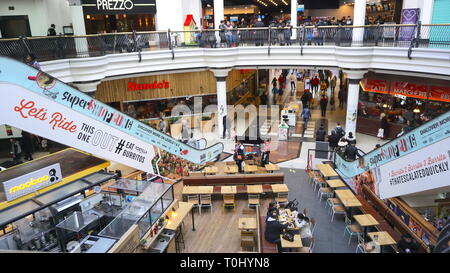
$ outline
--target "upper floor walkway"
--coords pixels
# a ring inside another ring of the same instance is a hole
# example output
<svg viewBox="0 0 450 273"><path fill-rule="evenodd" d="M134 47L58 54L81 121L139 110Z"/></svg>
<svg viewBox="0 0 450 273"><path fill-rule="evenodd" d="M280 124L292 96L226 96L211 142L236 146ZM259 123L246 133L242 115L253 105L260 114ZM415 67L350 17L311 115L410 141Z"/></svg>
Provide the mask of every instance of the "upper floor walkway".
<svg viewBox="0 0 450 273"><path fill-rule="evenodd" d="M197 69L237 68L300 67L354 69L371 70L395 73L406 73L410 75L427 76L422 74L433 74L445 79L450 73L450 24L434 25L385 25L371 26L337 26L285 28L255 28L237 29L229 31L211 30L119 33L78 36L36 37L0 40L0 54L21 60L28 53L34 53L45 71L65 82L98 82L109 77L125 77L131 74L150 73L169 73Z"/></svg>

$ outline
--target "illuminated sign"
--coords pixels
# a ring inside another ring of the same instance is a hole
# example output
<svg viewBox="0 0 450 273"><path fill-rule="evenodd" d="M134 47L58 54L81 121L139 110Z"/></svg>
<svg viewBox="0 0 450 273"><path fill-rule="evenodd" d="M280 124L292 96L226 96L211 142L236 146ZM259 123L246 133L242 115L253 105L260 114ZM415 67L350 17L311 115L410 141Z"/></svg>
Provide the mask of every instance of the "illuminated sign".
<svg viewBox="0 0 450 273"><path fill-rule="evenodd" d="M87 14L139 14L156 13L156 0L83 0L82 4L84 13Z"/></svg>
<svg viewBox="0 0 450 273"><path fill-rule="evenodd" d="M35 171L21 176L7 181L3 183L7 201L11 201L20 197L36 191L40 189L44 188L58 182L62 180L62 175L59 162L52 165Z"/></svg>
<svg viewBox="0 0 450 273"><path fill-rule="evenodd" d="M164 80L162 82L154 81L153 83L147 84L139 84L135 82L128 82L127 92L128 91L138 91L142 90L161 89L168 89L170 85L168 84L170 83Z"/></svg>

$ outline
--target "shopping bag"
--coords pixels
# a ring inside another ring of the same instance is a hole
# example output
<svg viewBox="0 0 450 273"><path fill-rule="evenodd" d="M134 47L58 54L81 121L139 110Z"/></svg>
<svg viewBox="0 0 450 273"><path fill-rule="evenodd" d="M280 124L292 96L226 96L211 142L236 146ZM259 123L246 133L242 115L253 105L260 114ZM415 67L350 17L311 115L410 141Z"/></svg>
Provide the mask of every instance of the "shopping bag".
<svg viewBox="0 0 450 273"><path fill-rule="evenodd" d="M383 128L379 128L378 132L377 137L382 138L384 137L384 129Z"/></svg>

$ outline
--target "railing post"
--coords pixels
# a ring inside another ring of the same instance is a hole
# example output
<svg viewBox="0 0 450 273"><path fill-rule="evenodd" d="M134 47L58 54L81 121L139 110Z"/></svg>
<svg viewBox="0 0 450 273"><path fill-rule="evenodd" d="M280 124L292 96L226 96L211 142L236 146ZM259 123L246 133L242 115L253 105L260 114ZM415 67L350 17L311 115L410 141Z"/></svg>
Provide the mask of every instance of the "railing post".
<svg viewBox="0 0 450 273"><path fill-rule="evenodd" d="M63 40L62 34L59 34L56 39L56 45L57 47L59 52L59 56L62 58L64 58L64 52L62 42L62 38Z"/></svg>
<svg viewBox="0 0 450 273"><path fill-rule="evenodd" d="M268 52L269 57L270 55L270 50L272 41L271 34L271 27L269 24L268 31L268 39L269 37L268 41L269 39Z"/></svg>
<svg viewBox="0 0 450 273"><path fill-rule="evenodd" d="M101 34L100 34L96 37L98 37L101 47L100 48L101 52L101 56L104 56L106 53L106 43Z"/></svg>
<svg viewBox="0 0 450 273"><path fill-rule="evenodd" d="M174 50L172 45L171 36L171 32L169 28L167 34L168 38L169 50L171 50L172 54L172 60L174 60Z"/></svg>
<svg viewBox="0 0 450 273"><path fill-rule="evenodd" d="M26 54L24 55L30 54L31 52L27 45L25 39L26 41L26 37L20 36L19 37L20 43L24 50ZM21 56L24 57L26 56Z"/></svg>
<svg viewBox="0 0 450 273"><path fill-rule="evenodd" d="M417 24L416 41L416 46L414 47L418 48L419 46L420 41L421 37L421 29L422 25L420 19Z"/></svg>

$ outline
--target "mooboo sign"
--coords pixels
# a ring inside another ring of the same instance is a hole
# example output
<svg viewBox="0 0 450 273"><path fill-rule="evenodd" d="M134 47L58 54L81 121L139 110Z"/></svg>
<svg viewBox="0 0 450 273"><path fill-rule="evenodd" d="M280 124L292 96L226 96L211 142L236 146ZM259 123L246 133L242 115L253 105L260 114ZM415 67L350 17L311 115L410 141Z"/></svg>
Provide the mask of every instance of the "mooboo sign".
<svg viewBox="0 0 450 273"><path fill-rule="evenodd" d="M3 183L4 191L6 195L7 201L11 201L28 194L49 186L62 180L62 175L60 165L61 164L57 163L35 171L7 181Z"/></svg>
<svg viewBox="0 0 450 273"><path fill-rule="evenodd" d="M156 0L83 0L82 2L83 10L85 14L141 14L156 13Z"/></svg>

